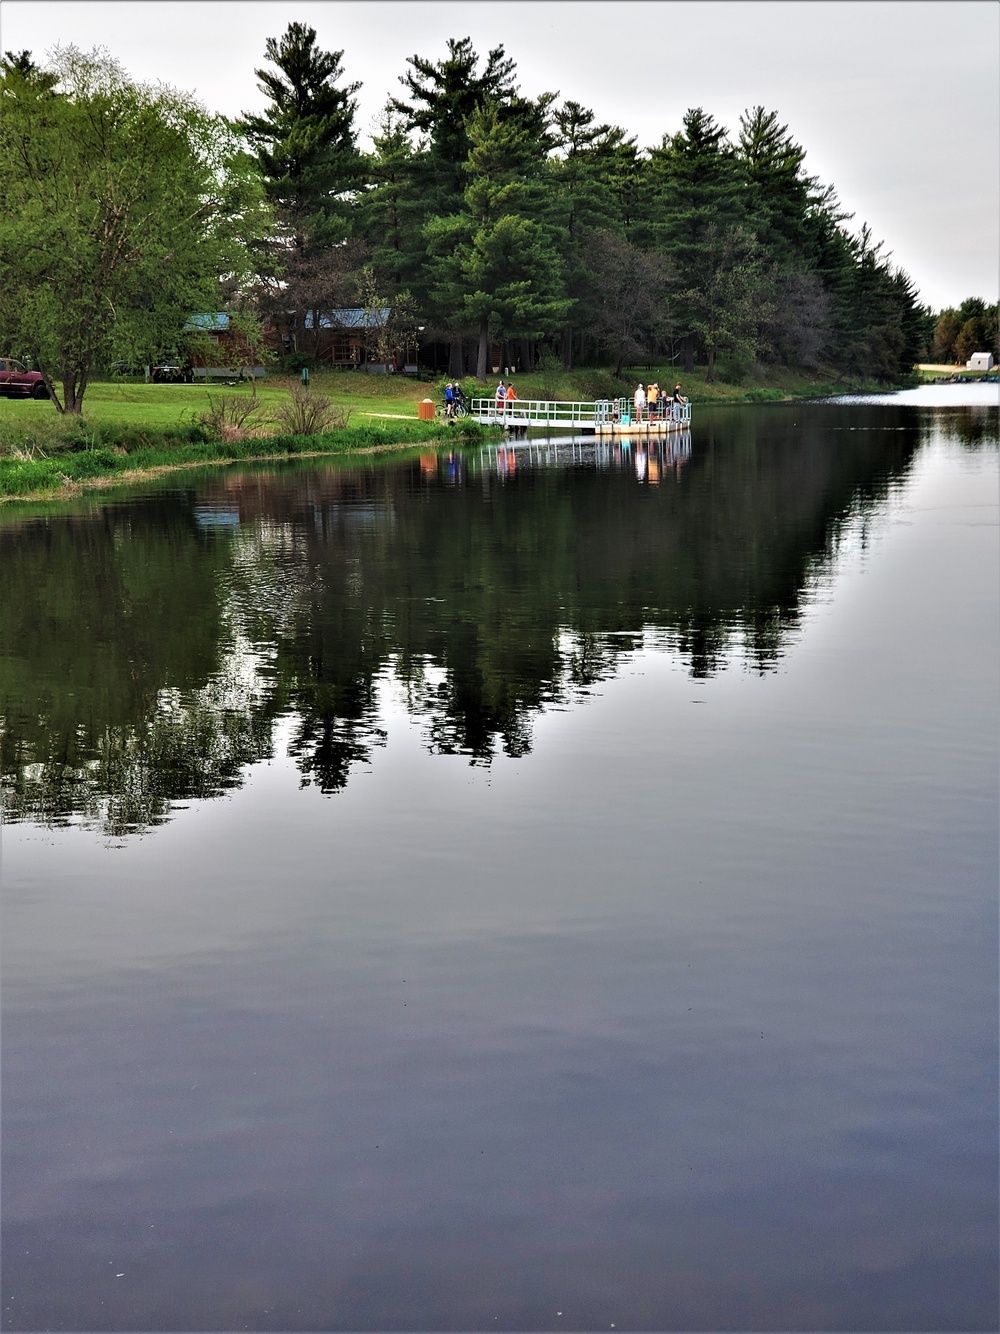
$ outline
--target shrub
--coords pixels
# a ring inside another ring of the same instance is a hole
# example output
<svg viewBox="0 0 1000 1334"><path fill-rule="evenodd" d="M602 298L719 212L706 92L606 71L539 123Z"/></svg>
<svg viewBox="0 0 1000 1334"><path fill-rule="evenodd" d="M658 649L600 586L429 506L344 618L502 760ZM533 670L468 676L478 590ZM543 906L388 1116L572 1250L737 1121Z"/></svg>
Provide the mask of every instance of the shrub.
<svg viewBox="0 0 1000 1334"><path fill-rule="evenodd" d="M260 413L260 406L254 385L250 396L229 395L217 399L209 398L209 407L199 415L198 422L210 438L227 443L239 441L255 434L260 434L263 423Z"/></svg>
<svg viewBox="0 0 1000 1334"><path fill-rule="evenodd" d="M30 417L6 418L0 424L0 455L19 457L45 457L55 453L87 448L93 441L93 431L82 418L57 415L50 411L43 415L34 415Z"/></svg>
<svg viewBox="0 0 1000 1334"><path fill-rule="evenodd" d="M302 385L293 385L288 392L288 401L279 408L272 419L284 433L294 436L309 436L346 428L350 417L350 410L336 407L330 398Z"/></svg>
<svg viewBox="0 0 1000 1334"><path fill-rule="evenodd" d="M76 479L100 476L114 470L120 457L114 450L108 448L100 447L77 452L74 456L72 466L72 476Z"/></svg>
<svg viewBox="0 0 1000 1334"><path fill-rule="evenodd" d="M317 369L319 364L315 355L302 352L292 352L278 359L275 364L278 370L286 374L299 374L304 368L312 371Z"/></svg>

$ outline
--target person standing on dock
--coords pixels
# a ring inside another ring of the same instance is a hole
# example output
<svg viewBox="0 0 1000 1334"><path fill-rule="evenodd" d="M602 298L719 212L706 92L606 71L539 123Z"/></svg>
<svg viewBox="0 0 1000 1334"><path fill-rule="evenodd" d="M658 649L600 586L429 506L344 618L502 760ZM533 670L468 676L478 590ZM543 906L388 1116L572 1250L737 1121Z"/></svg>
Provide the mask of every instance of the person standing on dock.
<svg viewBox="0 0 1000 1334"><path fill-rule="evenodd" d="M658 385L654 382L648 386L647 395L647 400L649 412L649 419L651 420L656 416L658 397Z"/></svg>
<svg viewBox="0 0 1000 1334"><path fill-rule="evenodd" d="M496 410L501 415L504 411L506 400L506 391L503 379L501 379L496 389L495 398Z"/></svg>
<svg viewBox="0 0 1000 1334"><path fill-rule="evenodd" d="M641 422L646 404L646 397L643 385L639 383L635 392L634 397L635 419L637 423Z"/></svg>
<svg viewBox="0 0 1000 1334"><path fill-rule="evenodd" d="M512 382L509 382L506 391L506 403L510 409L516 398L514 388Z"/></svg>
<svg viewBox="0 0 1000 1334"><path fill-rule="evenodd" d="M686 397L681 393L681 387L680 383L677 383L672 397L672 401L677 404L682 405L686 404L688 401Z"/></svg>

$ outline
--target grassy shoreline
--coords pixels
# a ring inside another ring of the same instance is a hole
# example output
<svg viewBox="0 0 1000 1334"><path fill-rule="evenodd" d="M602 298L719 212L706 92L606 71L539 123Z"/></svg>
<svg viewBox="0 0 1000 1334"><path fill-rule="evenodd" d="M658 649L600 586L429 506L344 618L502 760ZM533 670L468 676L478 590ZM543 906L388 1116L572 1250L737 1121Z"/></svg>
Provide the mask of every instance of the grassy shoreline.
<svg viewBox="0 0 1000 1334"><path fill-rule="evenodd" d="M417 421L403 422L389 430L371 426L345 429L328 434L305 436L274 436L233 441L180 442L154 445L127 451L101 446L60 453L53 457L0 458L0 501L67 498L87 490L134 484L173 472L248 463L337 456L364 456L429 446L438 448L452 441L468 445L495 439L499 430L470 423L460 430Z"/></svg>
<svg viewBox="0 0 1000 1334"><path fill-rule="evenodd" d="M227 389L198 385L153 385L98 381L88 389L83 418L61 418L49 403L0 399L0 501L68 498L84 490L136 484L173 471L293 458L374 454L422 446L445 447L449 441L473 444L499 438L497 430L466 422L451 426L417 420L420 400L441 398L439 383L357 375L349 372L321 372L313 375L313 386L353 418L337 431L308 436L255 432L238 439L213 439L202 418L224 400L256 401L265 420L287 400L290 380L267 380L255 389L247 385ZM774 368L751 383L707 382L702 368L679 379L693 405L779 402L872 390L872 384L837 382L832 376ZM616 380L608 371L586 370L514 377L519 398L583 399L629 393L632 381ZM672 386L678 377L674 369L653 367L631 372L639 379ZM485 388L466 382L469 394L488 394Z"/></svg>

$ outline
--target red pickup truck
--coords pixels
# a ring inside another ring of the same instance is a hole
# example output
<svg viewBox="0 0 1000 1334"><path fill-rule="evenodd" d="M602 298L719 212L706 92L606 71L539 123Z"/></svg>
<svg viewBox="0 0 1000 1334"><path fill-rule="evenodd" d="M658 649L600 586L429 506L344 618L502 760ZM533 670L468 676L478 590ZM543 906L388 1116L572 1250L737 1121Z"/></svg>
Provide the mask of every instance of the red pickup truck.
<svg viewBox="0 0 1000 1334"><path fill-rule="evenodd" d="M27 370L22 362L8 357L0 357L0 395L8 397L29 397L37 399L44 399L48 397L48 392L41 372Z"/></svg>

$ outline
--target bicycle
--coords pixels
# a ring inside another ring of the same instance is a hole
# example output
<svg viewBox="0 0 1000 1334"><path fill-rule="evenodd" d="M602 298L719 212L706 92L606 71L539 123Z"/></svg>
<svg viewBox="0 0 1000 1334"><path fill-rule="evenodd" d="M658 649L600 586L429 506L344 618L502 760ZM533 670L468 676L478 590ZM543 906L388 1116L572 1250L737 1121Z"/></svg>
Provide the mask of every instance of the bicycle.
<svg viewBox="0 0 1000 1334"><path fill-rule="evenodd" d="M456 419L469 416L469 410L464 398L460 398L453 401L451 414L448 413L448 406L446 402L438 405L436 411L436 417L440 420L456 420Z"/></svg>

